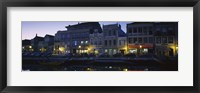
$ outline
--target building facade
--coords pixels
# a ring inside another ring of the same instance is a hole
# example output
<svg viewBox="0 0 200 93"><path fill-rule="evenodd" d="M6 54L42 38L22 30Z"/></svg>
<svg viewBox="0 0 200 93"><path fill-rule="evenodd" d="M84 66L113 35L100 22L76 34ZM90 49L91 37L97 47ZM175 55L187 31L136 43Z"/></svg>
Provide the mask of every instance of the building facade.
<svg viewBox="0 0 200 93"><path fill-rule="evenodd" d="M30 40L24 39L26 40L22 40L22 52L32 52L33 50L31 44L31 40Z"/></svg>
<svg viewBox="0 0 200 93"><path fill-rule="evenodd" d="M67 30L68 34L69 32L69 37L70 35L68 42L69 40L69 45L70 53L79 53L77 54L84 53L88 53L94 50L92 49L91 49L89 45L90 43L90 33L93 33L95 30L100 31L101 31L101 28L99 23L97 22L86 22L84 23L80 23L73 25L66 26Z"/></svg>
<svg viewBox="0 0 200 93"><path fill-rule="evenodd" d="M53 54L56 55L62 55L66 54L68 48L67 43L68 42L67 39L68 41L67 36L67 31L63 30L65 31L59 31L55 34L54 41L54 45Z"/></svg>
<svg viewBox="0 0 200 93"><path fill-rule="evenodd" d="M149 53L153 53L154 51L154 23L152 22L135 22L133 23L127 24L127 37L128 43L127 48L128 46L128 52L130 53L134 53L139 55Z"/></svg>
<svg viewBox="0 0 200 93"><path fill-rule="evenodd" d="M32 39L31 40L31 46L30 47L33 51L38 52L40 51L39 44L39 42L43 41L45 39L42 37L37 36L37 33L36 36Z"/></svg>
<svg viewBox="0 0 200 93"><path fill-rule="evenodd" d="M176 56L174 55L178 54L178 23L176 22L135 22L133 23L127 24L127 35L128 45L127 45L129 54L130 53L134 53L140 55L149 53L154 54L160 56L160 55L169 56Z"/></svg>
<svg viewBox="0 0 200 93"><path fill-rule="evenodd" d="M155 35L154 33L155 39L155 54L158 55L173 56L177 55L178 53L178 22L162 22L160 23L155 23Z"/></svg>
<svg viewBox="0 0 200 93"><path fill-rule="evenodd" d="M104 53L103 52L103 40L104 36L103 38L103 33L101 29L94 29L94 30L90 32L90 44L88 49L89 51L87 52L92 53L93 53L97 55L100 54Z"/></svg>
<svg viewBox="0 0 200 93"><path fill-rule="evenodd" d="M104 53L108 53L109 55L113 55L117 53L121 53L120 52L124 53L126 52L124 48L126 46L121 45L123 41L123 45L126 41L126 35L124 31L122 31L121 26L122 25L116 24L111 24L109 25L103 25L103 32L104 40L104 44L103 49L104 47Z"/></svg>
<svg viewBox="0 0 200 93"><path fill-rule="evenodd" d="M45 35L44 40L43 41L39 41L38 45L40 52L51 52L52 53L54 45L54 36L50 35Z"/></svg>

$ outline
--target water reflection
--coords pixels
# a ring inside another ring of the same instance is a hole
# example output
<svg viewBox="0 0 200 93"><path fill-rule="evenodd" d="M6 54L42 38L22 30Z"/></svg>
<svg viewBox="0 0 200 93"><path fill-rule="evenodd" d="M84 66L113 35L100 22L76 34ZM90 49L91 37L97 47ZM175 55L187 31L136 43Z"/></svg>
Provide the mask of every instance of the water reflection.
<svg viewBox="0 0 200 93"><path fill-rule="evenodd" d="M23 65L22 68L23 71L157 71L161 70L160 67L146 66L96 66L90 65L92 66L81 65L83 66L73 65L69 66L65 65L56 65L58 66L50 65L44 65L37 64L33 65Z"/></svg>

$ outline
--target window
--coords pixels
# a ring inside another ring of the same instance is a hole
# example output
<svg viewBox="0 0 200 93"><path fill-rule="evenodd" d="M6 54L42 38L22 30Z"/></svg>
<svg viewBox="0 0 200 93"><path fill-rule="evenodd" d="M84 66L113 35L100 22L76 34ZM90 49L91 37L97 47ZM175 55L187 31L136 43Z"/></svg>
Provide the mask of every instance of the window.
<svg viewBox="0 0 200 93"><path fill-rule="evenodd" d="M88 41L85 41L86 44L88 44Z"/></svg>
<svg viewBox="0 0 200 93"><path fill-rule="evenodd" d="M85 41L81 41L81 44L85 43L83 42Z"/></svg>
<svg viewBox="0 0 200 93"><path fill-rule="evenodd" d="M105 40L105 46L107 46L107 40Z"/></svg>
<svg viewBox="0 0 200 93"><path fill-rule="evenodd" d="M94 45L97 45L97 41L94 41Z"/></svg>
<svg viewBox="0 0 200 93"><path fill-rule="evenodd" d="M147 31L147 27L145 27L144 26L143 31Z"/></svg>
<svg viewBox="0 0 200 93"><path fill-rule="evenodd" d="M153 37L149 37L149 43L154 43L154 38Z"/></svg>
<svg viewBox="0 0 200 93"><path fill-rule="evenodd" d="M113 34L114 35L116 35L116 31L114 29Z"/></svg>
<svg viewBox="0 0 200 93"><path fill-rule="evenodd" d="M107 31L104 31L104 36L107 36Z"/></svg>
<svg viewBox="0 0 200 93"><path fill-rule="evenodd" d="M116 40L113 40L113 45L116 45Z"/></svg>
<svg viewBox="0 0 200 93"><path fill-rule="evenodd" d="M144 27L143 30L143 34L146 35L147 35L147 27Z"/></svg>
<svg viewBox="0 0 200 93"><path fill-rule="evenodd" d="M99 41L99 45L103 44L101 43L103 42Z"/></svg>
<svg viewBox="0 0 200 93"><path fill-rule="evenodd" d="M149 35L152 35L153 33L153 28L151 27L149 27Z"/></svg>
<svg viewBox="0 0 200 93"><path fill-rule="evenodd" d="M156 43L160 44L161 42L161 37L156 37Z"/></svg>
<svg viewBox="0 0 200 93"><path fill-rule="evenodd" d="M109 45L111 46L112 45L112 41L110 39L109 41Z"/></svg>
<svg viewBox="0 0 200 93"><path fill-rule="evenodd" d="M157 26L156 31L160 31L160 28L158 27Z"/></svg>
<svg viewBox="0 0 200 93"><path fill-rule="evenodd" d="M133 31L133 33L137 33L137 28L134 28Z"/></svg>
<svg viewBox="0 0 200 93"><path fill-rule="evenodd" d="M169 32L170 31L174 29L171 27L168 28Z"/></svg>
<svg viewBox="0 0 200 93"><path fill-rule="evenodd" d="M128 28L128 33L132 33L132 29L130 28Z"/></svg>
<svg viewBox="0 0 200 93"><path fill-rule="evenodd" d="M152 35L154 33L151 31L149 31L149 35Z"/></svg>
<svg viewBox="0 0 200 93"><path fill-rule="evenodd" d="M137 40L137 38L133 38L133 43L138 43Z"/></svg>
<svg viewBox="0 0 200 93"><path fill-rule="evenodd" d="M113 31L109 31L109 35L107 36L111 36L111 32Z"/></svg>
<svg viewBox="0 0 200 93"><path fill-rule="evenodd" d="M74 41L74 45L77 45L77 41Z"/></svg>
<svg viewBox="0 0 200 93"><path fill-rule="evenodd" d="M168 38L168 43L173 43L173 37L171 36L169 37Z"/></svg>
<svg viewBox="0 0 200 93"><path fill-rule="evenodd" d="M162 32L166 33L167 31L167 29L163 27L162 30Z"/></svg>
<svg viewBox="0 0 200 93"><path fill-rule="evenodd" d="M140 36L138 39L138 43L142 43L142 38Z"/></svg>
<svg viewBox="0 0 200 93"><path fill-rule="evenodd" d="M162 43L167 43L167 37L163 37L162 39Z"/></svg>
<svg viewBox="0 0 200 93"><path fill-rule="evenodd" d="M139 29L138 33L142 33L142 27L137 28Z"/></svg>
<svg viewBox="0 0 200 93"><path fill-rule="evenodd" d="M121 47L121 40L119 40L119 44Z"/></svg>
<svg viewBox="0 0 200 93"><path fill-rule="evenodd" d="M147 37L145 37L143 38L144 42L145 43L149 43L147 41Z"/></svg>
<svg viewBox="0 0 200 93"><path fill-rule="evenodd" d="M132 38L128 38L128 42L131 43L132 43Z"/></svg>

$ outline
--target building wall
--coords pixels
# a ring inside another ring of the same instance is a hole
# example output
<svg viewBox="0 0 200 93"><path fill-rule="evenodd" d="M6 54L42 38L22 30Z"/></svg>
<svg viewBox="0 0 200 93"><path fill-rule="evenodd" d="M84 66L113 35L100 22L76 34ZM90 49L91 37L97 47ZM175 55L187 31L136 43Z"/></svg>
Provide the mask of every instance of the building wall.
<svg viewBox="0 0 200 93"><path fill-rule="evenodd" d="M153 29L154 23L150 22L137 22L139 23L135 22L137 23L132 23L127 25L127 32L128 38L127 36L128 46L128 52L130 53L141 54L150 53L148 52L153 53L154 35L153 37L154 31L154 27Z"/></svg>
<svg viewBox="0 0 200 93"><path fill-rule="evenodd" d="M90 43L88 51L89 50L88 52L91 53L98 54L102 54L103 52L103 40L104 36L103 38L103 33L98 31L98 29L95 29L93 33L90 33Z"/></svg>
<svg viewBox="0 0 200 93"><path fill-rule="evenodd" d="M54 45L53 54L56 55L62 55L66 54L66 51L68 47L67 46L67 31L59 31L55 34L54 41Z"/></svg>
<svg viewBox="0 0 200 93"><path fill-rule="evenodd" d="M110 25L103 25L103 29L104 41L103 48L104 46L104 53L108 53L109 55L113 55L120 52L121 48L121 46L119 46L119 39L121 41L122 39L125 40L126 40L125 36L123 36L125 37L120 39L119 38L120 36L121 27L119 24L112 24Z"/></svg>
<svg viewBox="0 0 200 93"><path fill-rule="evenodd" d="M171 23L167 23L163 22L165 23L159 23L155 24L155 29L156 27L155 32L156 30L155 37L155 54L157 55L172 56L176 56L178 53L178 23L176 22Z"/></svg>
<svg viewBox="0 0 200 93"><path fill-rule="evenodd" d="M174 55L178 54L178 23L176 22L160 22L155 23L151 22L134 22L136 23L127 24L127 28L128 52L131 53L135 53L139 55L142 54L148 53L152 53L159 56L161 55L170 56L176 56Z"/></svg>
<svg viewBox="0 0 200 93"><path fill-rule="evenodd" d="M32 39L31 40L31 46L33 51L35 52L39 52L40 51L38 46L39 42L44 40L44 38L42 37L37 36L37 33L36 36Z"/></svg>
<svg viewBox="0 0 200 93"><path fill-rule="evenodd" d="M89 47L90 41L90 33L91 33L96 29L98 29L98 31L101 30L100 24L97 22L88 22L84 23L80 23L75 25L70 25L66 27L68 32L69 32L70 36L71 36L69 41L70 41L69 45L70 43L69 49L70 47L70 53L89 53L89 50L88 50L90 46Z"/></svg>
<svg viewBox="0 0 200 93"><path fill-rule="evenodd" d="M118 46L117 44L118 49L118 53L127 54L127 37L118 37Z"/></svg>

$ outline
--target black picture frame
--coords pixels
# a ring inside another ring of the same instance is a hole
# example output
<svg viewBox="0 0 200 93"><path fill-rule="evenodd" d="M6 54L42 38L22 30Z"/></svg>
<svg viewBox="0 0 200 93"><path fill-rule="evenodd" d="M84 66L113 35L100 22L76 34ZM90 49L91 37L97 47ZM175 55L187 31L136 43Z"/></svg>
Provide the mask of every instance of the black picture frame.
<svg viewBox="0 0 200 93"><path fill-rule="evenodd" d="M0 2L0 23L0 56L0 91L3 93L36 93L34 92L41 93L45 93L43 92L50 93L61 93L68 92L75 93L88 92L92 93L93 92L98 93L102 92L106 93L110 92L121 93L154 93L169 93L167 92L174 93L199 93L199 87L200 81L199 74L200 71L199 66L200 68L199 62L199 58L198 56L200 51L198 47L199 47L199 39L198 35L200 35L199 31L200 29L200 0L97 0L99 1L91 0L3 0L1 1ZM8 51L7 44L7 7L24 7L65 7L69 6L74 7L86 7L90 6L95 7L128 7L193 7L193 28L194 26L193 35L193 41L194 47L193 51L194 55L193 61L194 59L194 66L193 64L194 69L193 74L194 72L194 86L190 87L170 86L171 87L163 86L155 86L157 87L145 86L141 87L137 86L130 87L122 86L91 86L85 87L81 86L75 87L69 86L71 87L64 87L52 86L50 87L46 86L38 87L40 86L35 87L27 86L7 86L7 49Z"/></svg>

